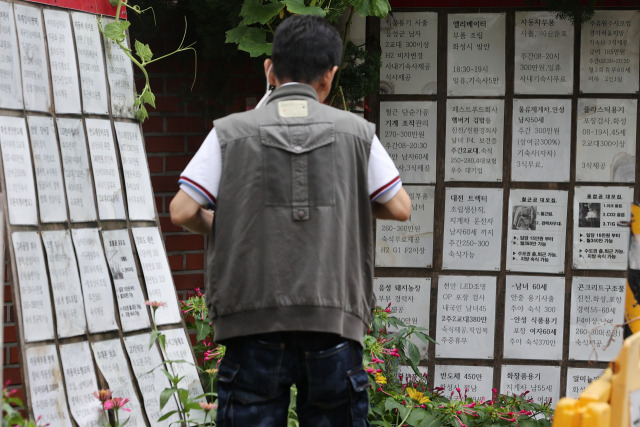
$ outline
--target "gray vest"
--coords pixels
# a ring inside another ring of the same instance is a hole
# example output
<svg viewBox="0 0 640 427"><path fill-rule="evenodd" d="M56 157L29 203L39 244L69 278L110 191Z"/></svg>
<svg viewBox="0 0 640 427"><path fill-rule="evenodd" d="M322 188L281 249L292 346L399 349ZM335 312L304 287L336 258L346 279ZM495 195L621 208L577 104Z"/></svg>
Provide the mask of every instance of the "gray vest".
<svg viewBox="0 0 640 427"><path fill-rule="evenodd" d="M210 315L215 323L217 342L238 336L279 331L314 331L334 333L362 343L375 303L373 292L373 253L372 214L367 183L368 160L375 127L358 116L318 103L315 91L308 85L296 84L277 88L263 108L226 117L214 122L222 153L222 172L216 207L214 228L207 256L207 303Z"/></svg>

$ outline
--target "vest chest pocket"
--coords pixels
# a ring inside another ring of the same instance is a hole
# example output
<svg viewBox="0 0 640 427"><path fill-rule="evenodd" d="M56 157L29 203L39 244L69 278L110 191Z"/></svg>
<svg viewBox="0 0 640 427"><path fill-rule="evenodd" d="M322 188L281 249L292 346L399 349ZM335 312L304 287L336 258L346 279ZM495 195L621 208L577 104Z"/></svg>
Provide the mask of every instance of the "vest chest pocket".
<svg viewBox="0 0 640 427"><path fill-rule="evenodd" d="M335 202L335 166L334 149L335 135L332 123L314 123L308 124L262 126L260 130L262 148L265 201L266 206L290 207L293 221L309 220L310 208L316 206L333 206Z"/></svg>

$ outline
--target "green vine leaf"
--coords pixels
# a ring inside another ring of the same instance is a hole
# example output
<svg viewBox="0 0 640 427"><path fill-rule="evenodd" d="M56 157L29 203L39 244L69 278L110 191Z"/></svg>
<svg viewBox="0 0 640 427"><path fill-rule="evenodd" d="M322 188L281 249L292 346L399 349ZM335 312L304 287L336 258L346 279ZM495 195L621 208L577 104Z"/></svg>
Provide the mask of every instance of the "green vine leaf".
<svg viewBox="0 0 640 427"><path fill-rule="evenodd" d="M141 96L143 101L148 104L155 108L155 96L151 91L150 89L146 89Z"/></svg>
<svg viewBox="0 0 640 427"><path fill-rule="evenodd" d="M304 0L285 0L286 8L287 6L288 11L294 14L314 15L323 17L326 15L326 11L322 8L317 6L307 6L304 4Z"/></svg>
<svg viewBox="0 0 640 427"><path fill-rule="evenodd" d="M375 16L379 18L385 18L391 10L391 7L388 0L353 0L353 6L358 14L364 17L369 16Z"/></svg>
<svg viewBox="0 0 640 427"><path fill-rule="evenodd" d="M267 32L265 29L249 27L249 31L245 35L238 44L238 48L249 53L251 57L257 57L264 54L271 55L272 47L272 43L267 43Z"/></svg>
<svg viewBox="0 0 640 427"><path fill-rule="evenodd" d="M243 17L244 24L248 25L256 23L265 24L278 15L285 5L280 1L273 2L262 5L260 0L246 0L239 15Z"/></svg>
<svg viewBox="0 0 640 427"><path fill-rule="evenodd" d="M131 22L122 20L123 21L115 21L105 25L104 30L104 34L108 39L113 40L117 40L121 41L125 39L126 35L125 33L129 26Z"/></svg>
<svg viewBox="0 0 640 427"><path fill-rule="evenodd" d="M135 47L136 53L141 60L145 63L146 63L152 60L153 54L148 44L144 44L136 40L135 43Z"/></svg>
<svg viewBox="0 0 640 427"><path fill-rule="evenodd" d="M238 26L230 30L226 31L225 36L226 34L225 43L235 43L237 44L253 30L256 28L249 27L241 23Z"/></svg>

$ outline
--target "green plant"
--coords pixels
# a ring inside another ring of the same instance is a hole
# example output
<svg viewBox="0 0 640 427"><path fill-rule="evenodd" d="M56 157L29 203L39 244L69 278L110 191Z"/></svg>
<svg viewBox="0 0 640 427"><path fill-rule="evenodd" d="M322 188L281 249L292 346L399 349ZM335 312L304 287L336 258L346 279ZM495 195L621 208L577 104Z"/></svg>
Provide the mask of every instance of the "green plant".
<svg viewBox="0 0 640 427"><path fill-rule="evenodd" d="M16 389L10 390L7 388L11 382L7 381L4 386L2 392L2 427L46 427L50 424L44 424L41 420L42 416L39 416L36 421L24 417L22 413L19 409L23 407L23 403L21 399L16 396L15 397Z"/></svg>

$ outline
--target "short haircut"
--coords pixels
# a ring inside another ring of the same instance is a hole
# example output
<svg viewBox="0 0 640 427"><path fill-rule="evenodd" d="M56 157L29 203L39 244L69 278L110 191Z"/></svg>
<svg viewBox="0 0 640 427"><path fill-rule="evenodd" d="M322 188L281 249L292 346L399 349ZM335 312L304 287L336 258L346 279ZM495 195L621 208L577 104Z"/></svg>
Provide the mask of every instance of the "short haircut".
<svg viewBox="0 0 640 427"><path fill-rule="evenodd" d="M272 51L273 71L280 80L286 79L304 83L312 83L321 77L324 73L340 63L342 52L342 41L339 32L323 18L310 15L294 15L284 20L275 31Z"/></svg>

